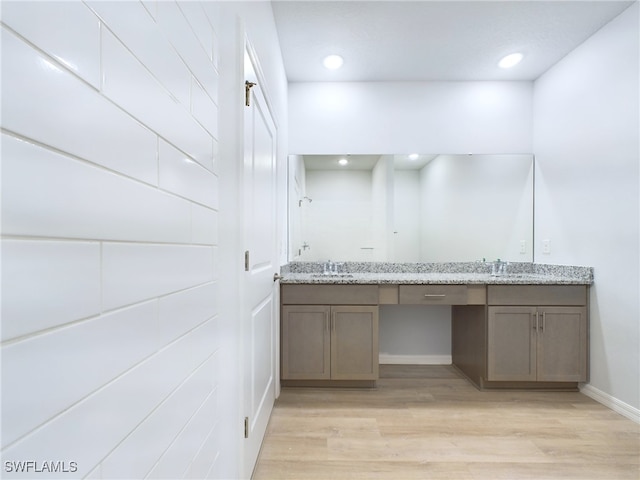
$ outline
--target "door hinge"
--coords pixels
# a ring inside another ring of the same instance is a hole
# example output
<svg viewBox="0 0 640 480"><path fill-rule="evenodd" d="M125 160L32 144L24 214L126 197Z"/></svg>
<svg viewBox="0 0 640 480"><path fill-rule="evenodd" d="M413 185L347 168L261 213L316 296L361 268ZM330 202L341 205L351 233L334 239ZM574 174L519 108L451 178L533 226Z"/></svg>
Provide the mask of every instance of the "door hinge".
<svg viewBox="0 0 640 480"><path fill-rule="evenodd" d="M250 106L250 91L252 87L256 85L256 83L248 81L245 81L245 106Z"/></svg>
<svg viewBox="0 0 640 480"><path fill-rule="evenodd" d="M244 256L244 265L245 271L249 271L250 259L250 254L249 250L246 250Z"/></svg>
<svg viewBox="0 0 640 480"><path fill-rule="evenodd" d="M249 438L249 419L250 418L246 417L244 419L244 439Z"/></svg>

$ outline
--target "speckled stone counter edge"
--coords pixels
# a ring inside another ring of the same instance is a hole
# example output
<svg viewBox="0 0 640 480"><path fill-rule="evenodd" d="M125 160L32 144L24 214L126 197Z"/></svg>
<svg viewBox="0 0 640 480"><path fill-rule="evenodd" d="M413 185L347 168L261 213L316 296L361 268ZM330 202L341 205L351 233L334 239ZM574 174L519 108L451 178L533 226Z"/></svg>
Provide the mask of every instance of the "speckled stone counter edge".
<svg viewBox="0 0 640 480"><path fill-rule="evenodd" d="M340 263L339 272L350 277L327 275L322 275L324 262L293 262L281 267L282 283L343 283L347 284L370 283L474 283L509 284L593 284L593 267L541 264L518 262L508 263L506 275L491 276L491 264L482 262L411 263L373 262L348 262Z"/></svg>

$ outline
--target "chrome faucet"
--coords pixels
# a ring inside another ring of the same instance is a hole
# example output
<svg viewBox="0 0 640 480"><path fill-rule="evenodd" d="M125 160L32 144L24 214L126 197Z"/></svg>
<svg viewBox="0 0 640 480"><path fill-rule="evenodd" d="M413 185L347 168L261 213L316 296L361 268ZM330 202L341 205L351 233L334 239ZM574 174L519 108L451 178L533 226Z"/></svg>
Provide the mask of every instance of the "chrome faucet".
<svg viewBox="0 0 640 480"><path fill-rule="evenodd" d="M341 263L336 263L329 260L323 264L323 275L336 275L340 273L340 268L345 264Z"/></svg>
<svg viewBox="0 0 640 480"><path fill-rule="evenodd" d="M498 259L494 262L491 262L492 269L491 271L491 275L494 276L498 276L503 275L507 273L507 270L508 262L500 261L502 260Z"/></svg>
<svg viewBox="0 0 640 480"><path fill-rule="evenodd" d="M333 271L335 267L334 268L334 263L330 260L329 260L323 264L323 273L324 275L328 275L332 274Z"/></svg>

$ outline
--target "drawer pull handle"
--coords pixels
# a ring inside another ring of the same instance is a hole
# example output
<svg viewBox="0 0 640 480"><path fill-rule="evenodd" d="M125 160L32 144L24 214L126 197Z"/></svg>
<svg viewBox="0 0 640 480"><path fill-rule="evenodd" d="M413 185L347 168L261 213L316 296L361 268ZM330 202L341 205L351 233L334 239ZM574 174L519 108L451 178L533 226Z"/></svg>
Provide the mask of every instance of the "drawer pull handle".
<svg viewBox="0 0 640 480"><path fill-rule="evenodd" d="M442 298L446 297L446 294L425 294L424 296L427 298Z"/></svg>

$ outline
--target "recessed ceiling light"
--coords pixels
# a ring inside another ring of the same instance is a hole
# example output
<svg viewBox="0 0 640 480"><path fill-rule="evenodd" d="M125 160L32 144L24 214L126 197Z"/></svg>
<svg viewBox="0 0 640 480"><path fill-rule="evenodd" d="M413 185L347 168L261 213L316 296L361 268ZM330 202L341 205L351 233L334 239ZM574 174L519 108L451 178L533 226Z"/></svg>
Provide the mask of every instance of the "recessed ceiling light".
<svg viewBox="0 0 640 480"><path fill-rule="evenodd" d="M521 61L523 57L523 53L512 53L502 58L498 64L498 66L505 69L510 68L516 65Z"/></svg>
<svg viewBox="0 0 640 480"><path fill-rule="evenodd" d="M349 163L347 159L346 158L342 158L338 160L338 162L341 166L345 166Z"/></svg>
<svg viewBox="0 0 640 480"><path fill-rule="evenodd" d="M323 61L324 66L328 69L333 70L340 68L343 64L343 62L344 62L342 57L338 55L330 55L326 57L325 57Z"/></svg>
<svg viewBox="0 0 640 480"><path fill-rule="evenodd" d="M408 156L408 158L411 160L417 160L419 156L417 153L413 153Z"/></svg>

